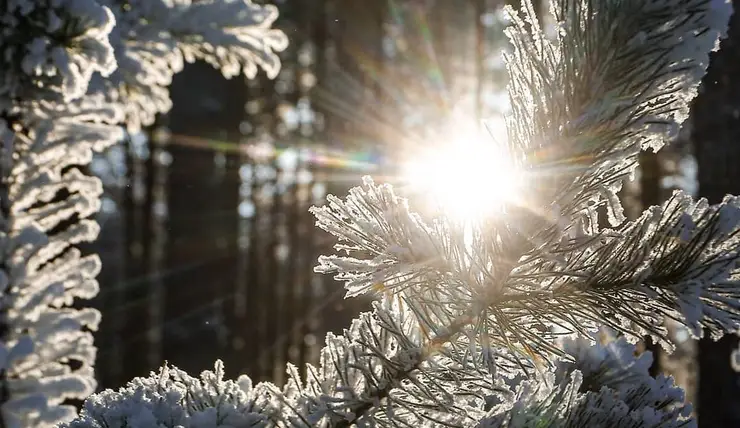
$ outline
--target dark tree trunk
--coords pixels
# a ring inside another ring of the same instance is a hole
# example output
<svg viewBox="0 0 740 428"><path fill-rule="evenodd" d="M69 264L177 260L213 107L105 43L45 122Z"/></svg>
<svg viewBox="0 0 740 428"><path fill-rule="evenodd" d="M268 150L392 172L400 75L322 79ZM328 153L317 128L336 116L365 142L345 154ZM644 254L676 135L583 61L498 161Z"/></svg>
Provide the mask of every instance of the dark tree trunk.
<svg viewBox="0 0 740 428"><path fill-rule="evenodd" d="M692 137L695 147L698 170L699 195L706 198L712 203L718 203L727 193L740 194L740 113L740 61L740 14L735 13L731 19L728 39L722 41L720 51L712 56L709 69L693 107L693 132ZM737 346L738 338L734 335L730 335L717 342L705 338L700 342L699 355L699 390L697 407L699 426L704 428L740 427L740 375L730 367L730 352ZM735 11L740 7L740 1L733 0Z"/></svg>
<svg viewBox="0 0 740 428"><path fill-rule="evenodd" d="M246 101L244 82L242 78L227 80L208 64L197 62L189 65L173 79L172 90L173 109L167 114L172 134L171 145L172 163L168 182L169 228L169 247L166 259L165 294L164 304L163 358L189 372L197 373L212 367L214 356L227 354L228 330L225 321L226 308L232 297L236 266L238 225L237 210L239 190L238 169L238 154L239 128Z"/></svg>
<svg viewBox="0 0 740 428"><path fill-rule="evenodd" d="M651 151L643 151L639 157L640 179L640 204L643 210L651 206L660 204L663 201L660 183L661 175L661 167L658 153ZM650 369L650 374L654 376L658 374L659 370L659 356L661 351L660 346L654 343L650 337L645 337L644 342L646 350L651 352L653 356L653 363Z"/></svg>
<svg viewBox="0 0 740 428"><path fill-rule="evenodd" d="M116 316L124 346L118 350L125 356L121 359L122 371L128 378L132 374L139 376L147 375L149 369L145 364L146 351L140 351L145 335L141 333L147 331L146 316L146 301L148 273L146 263L150 237L150 225L147 213L151 212L151 201L146 196L151 193L151 187L147 181L148 169L148 157L143 149L148 143L136 142L132 139L126 139L126 164L128 185L124 198L126 245L124 260L127 280L125 285L119 288L124 303L123 308L116 311Z"/></svg>

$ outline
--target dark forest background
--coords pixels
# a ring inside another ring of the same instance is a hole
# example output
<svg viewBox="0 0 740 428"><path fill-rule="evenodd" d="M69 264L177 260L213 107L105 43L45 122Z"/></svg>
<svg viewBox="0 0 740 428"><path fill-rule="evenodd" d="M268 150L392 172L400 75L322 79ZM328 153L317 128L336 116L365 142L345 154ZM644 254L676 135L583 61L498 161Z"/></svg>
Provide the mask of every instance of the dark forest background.
<svg viewBox="0 0 740 428"><path fill-rule="evenodd" d="M212 367L214 359L223 359L229 376L247 373L254 379L283 383L285 363L316 362L326 331L342 331L357 312L368 308L367 300L345 300L341 284L312 272L318 255L330 252L333 240L316 228L308 207L322 204L327 193L342 195L366 173L393 181L397 157L411 144L419 145L435 135L435 127L453 108L475 119L496 118L506 111L506 76L500 52L506 48L502 0L285 0L273 2L282 10L278 25L289 35L291 45L283 55L283 68L277 79L226 79L204 63L189 64L172 82L173 109L149 129L128 139L94 160L92 171L104 181L106 192L99 218L102 228L99 240L90 247L102 257L101 291L93 304L104 316L96 338L99 349L97 371L101 388L117 388L135 376L144 376L167 361L193 374ZM645 207L660 202L677 186L716 202L726 193L740 194L740 18L731 21L730 36L712 62L688 122L673 147L641 156L638 178L623 190L624 201L632 218ZM682 346L670 357L645 344L659 355L653 370L673 374L699 409L701 427L740 426L740 383L728 360L737 337L714 343L689 341L686 331L670 326Z"/></svg>

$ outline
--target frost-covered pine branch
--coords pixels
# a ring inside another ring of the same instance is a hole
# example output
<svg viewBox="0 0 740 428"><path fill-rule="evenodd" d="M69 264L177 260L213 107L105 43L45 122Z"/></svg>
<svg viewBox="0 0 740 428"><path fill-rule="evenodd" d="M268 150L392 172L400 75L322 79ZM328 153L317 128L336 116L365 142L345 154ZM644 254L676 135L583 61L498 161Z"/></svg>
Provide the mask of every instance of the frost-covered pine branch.
<svg viewBox="0 0 740 428"><path fill-rule="evenodd" d="M735 259L730 253L720 272L712 271L711 255L734 244L734 200L704 213L685 204L655 208L638 222L624 223L616 192L633 169L638 151L645 146L659 147L668 125L682 119L717 37L718 14L708 1L687 2L655 1L559 1L553 11L561 26L557 41L547 41L535 24L532 31L513 12L515 29L509 31L516 48L508 61L513 114L509 118L510 152L529 179L523 205L508 207L508 215L484 221L471 232L447 218L429 225L409 211L406 203L387 186L377 186L370 182L351 192L346 202L332 197L328 206L316 210L318 225L340 238L338 249L349 252L350 257L339 255L322 258L321 271L336 271L353 295L371 291L378 284L403 293L412 305L424 306L420 321L430 327L452 327L461 334L467 325L482 333L497 330L499 339L535 348L535 352L548 354L546 335L526 327L544 314L540 312L546 305L562 315L562 319L544 319L582 333L586 324L623 321L630 308L599 306L629 295L629 288L648 285L649 292L660 292L658 283L644 284L641 275L674 275L668 262L650 266L658 257L677 257L671 251L692 257L681 262L697 266L686 276L664 286L692 289L681 284L695 281L701 291L732 275ZM736 308L723 302L731 294L681 307L676 302L665 303L676 316L689 315L689 323L719 298L722 310L711 314L712 319L722 315L722 331L731 330L737 321ZM596 217L598 206L608 205L615 230L599 230ZM569 299L581 292L591 293L613 287L608 297L584 296L585 301ZM708 215L714 211L723 212L720 231ZM676 241L695 239L695 244L684 250ZM574 305L581 317L576 317L561 305ZM658 226L661 211L667 211L667 224ZM472 232L472 245L462 238ZM567 293L569 300L563 302L558 293ZM601 270L605 265L618 270Z"/></svg>
<svg viewBox="0 0 740 428"><path fill-rule="evenodd" d="M153 123L156 114L168 111L172 107L168 89L174 74L182 70L184 63L199 60L205 61L221 71L225 77L230 78L242 72L249 78L253 78L261 67L272 78L276 77L280 67L280 59L275 53L287 48L287 36L281 31L271 27L278 15L278 9L272 5L258 5L249 0L98 0L101 4L108 6L116 15L116 25L112 30L110 39L119 66L108 76L95 76L90 83L90 91L103 93L107 99L121 104L125 111L127 128L134 130Z"/></svg>
<svg viewBox="0 0 740 428"><path fill-rule="evenodd" d="M264 397L257 395L248 377L243 376L237 382L224 380L223 364L217 360L214 372L206 371L197 379L176 368L165 366L157 373L148 378L136 378L118 392L107 390L86 401L80 418L63 426L68 428L87 427L105 428L122 427L159 427L161 423L166 421L167 426L181 426L191 428L236 427L256 427L265 425L265 418L259 409L266 404Z"/></svg>
<svg viewBox="0 0 740 428"><path fill-rule="evenodd" d="M95 239L99 227L90 217L99 209L102 186L97 178L87 176L79 169L89 163L93 154L121 140L124 132L121 126L131 120L133 127L151 122L154 113L166 111L170 104L161 102L138 116L131 114L133 104L144 104L137 94L154 91L166 98L166 84L181 67L182 58L207 60L229 76L243 68L252 77L258 65L273 73L279 65L275 51L284 47L285 35L269 28L276 16L275 7L254 5L250 0L230 1L149 1L138 4L128 1L62 0L9 0L0 2L0 139L3 148L0 157L0 290L0 427L49 427L74 418L76 409L64 400L86 398L96 388L93 367L96 352L91 331L96 329L101 316L95 309L72 309L74 299L90 299L98 293L97 274L101 266L97 255L84 255L75 245Z"/></svg>
<svg viewBox="0 0 740 428"><path fill-rule="evenodd" d="M556 0L551 9L559 28L554 37L544 37L528 0L523 2L524 18L511 9L513 26L507 31L515 50L507 57L512 111L508 118L509 143L507 149L525 181L523 196L506 204L500 214L467 223L443 216L430 221L421 217L388 185L376 185L369 177L345 198L330 197L327 206L313 209L318 225L338 238L337 255L321 256L318 271L335 274L351 295L371 294L379 297L371 312L362 314L340 335L328 334L318 366L308 365L304 373L289 365L290 380L282 390L265 382L254 387L255 394L267 400L259 405L264 425L300 427L401 426L430 427L664 427L695 426L681 391L670 378L648 376L649 354L636 356L633 341L648 333L670 349L671 343L660 321L667 316L687 326L696 337L707 331L714 338L739 330L740 309L738 237L740 233L740 200L730 196L714 207L679 192L662 205L648 209L639 219L625 222L617 192L634 171L637 153L644 148L659 149L685 117L709 58L727 24L726 4L708 0ZM77 428L105 426L105 405L91 399ZM597 213L605 205L612 228L600 228ZM604 325L620 337L610 339L593 336ZM159 418L162 426L175 426Z"/></svg>
<svg viewBox="0 0 740 428"><path fill-rule="evenodd" d="M480 423L479 428L570 427L596 427L605 428L678 426L695 427L696 423L689 418L692 408L690 404L684 404L684 392L673 384L673 379L663 375L653 378L648 371L653 359L649 351L636 356L636 347L623 338L617 339L607 336L596 339L595 346L591 340L583 338L568 341L563 348L572 359L559 361L554 372L546 372L543 378L527 380L516 386L513 392L502 396Z"/></svg>

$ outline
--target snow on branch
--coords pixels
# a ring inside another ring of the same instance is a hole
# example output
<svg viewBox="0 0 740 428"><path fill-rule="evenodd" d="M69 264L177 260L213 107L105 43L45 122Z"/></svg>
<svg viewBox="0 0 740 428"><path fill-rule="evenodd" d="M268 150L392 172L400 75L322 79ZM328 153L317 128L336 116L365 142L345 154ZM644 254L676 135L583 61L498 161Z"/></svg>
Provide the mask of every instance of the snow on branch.
<svg viewBox="0 0 740 428"><path fill-rule="evenodd" d="M12 164L4 156L3 181L7 187L3 198L2 237L3 316L2 405L2 415L6 427L46 427L71 418L77 413L74 406L63 404L66 399L84 399L96 389L93 367L96 351L90 331L96 329L100 319L98 311L91 309L74 309L70 307L76 299L90 299L98 293L96 277L101 267L97 255L84 255L74 245L95 239L100 227L88 218L98 210L102 188L98 179L86 176L75 167L89 162L93 151L109 146L123 137L120 127L102 121L107 118L114 122L122 119L122 114L114 115L116 109L101 107L92 100L70 102L63 108L54 105L44 110L38 106L24 115L24 122L15 122L16 132L7 136L13 155Z"/></svg>
<svg viewBox="0 0 740 428"><path fill-rule="evenodd" d="M255 387L266 402L254 407L268 426L291 427L409 426L554 427L664 427L695 426L682 394L669 378L648 376L649 354L637 357L629 340L648 332L668 345L664 331L651 322L668 315L687 325L697 336L707 327L713 337L737 330L740 317L737 273L740 202L731 196L715 207L678 193L665 204L649 209L637 221L625 222L616 194L623 180L633 172L636 153L647 147L658 149L674 125L683 119L711 51L726 23L709 0L558 0L553 9L560 31L552 42L542 34L529 1L524 0L525 21L511 11L514 26L508 31L515 50L508 58L513 113L508 120L512 160L530 176L524 203L504 205L502 214L469 223L447 218L424 221L388 186L375 184L368 178L345 199L330 197L328 206L313 209L318 226L337 237L339 254L322 257L318 269L345 282L349 296L372 293L379 297L371 313L361 314L342 335L328 334L318 366L308 365L304 377L296 367L288 366L289 382L282 390L265 383ZM140 414L117 404L141 401L157 383L152 380L122 391L116 400L88 399L88 415L152 414L145 399ZM603 323L624 337L613 341L599 340L592 346L591 334ZM607 204L613 229L600 229L596 216L598 207ZM584 339L559 344L557 339L568 332Z"/></svg>
<svg viewBox="0 0 740 428"><path fill-rule="evenodd" d="M16 101L23 100L44 99L52 101L68 101L83 95L87 89L89 80L93 73L98 72L105 76L109 75L116 67L113 49L108 40L108 36L115 22L113 15L109 9L94 0L7 0L0 3L0 50L2 65L0 69L0 112L9 110Z"/></svg>
<svg viewBox="0 0 740 428"><path fill-rule="evenodd" d="M210 420L211 425L201 423L202 417L192 409L205 413L209 412L215 397L221 397L221 401L244 403L237 406L257 426L271 426L305 428L362 426L393 427L403 424L424 427L453 426L471 426L485 415L484 404L495 392L491 374L482 369L464 365L465 359L453 358L449 352L429 346L419 334L410 311L397 301L384 299L376 304L372 312L361 314L342 335L328 334L318 367L307 365L304 378L297 367L288 365L289 381L282 390L269 383L261 383L245 391L246 399L235 400L227 385L214 385L205 403L195 399L183 403L184 398L202 395L203 386L192 381L168 380L173 369L166 368L159 374L146 379L137 379L117 392L106 391L87 400L82 415L64 428L99 428L115 426L151 426L144 423L159 423L167 427L253 426ZM430 354L421 367L414 366L414 355L420 353ZM239 385L252 385L243 375L238 381ZM418 373L410 378L401 375L418 369ZM188 379L184 373L176 371L178 379ZM218 411L217 415L229 415L231 411Z"/></svg>
<svg viewBox="0 0 740 428"><path fill-rule="evenodd" d="M440 347L421 332L410 308L401 301L393 298L381 298L372 312L360 314L342 335L328 334L318 367L307 365L305 381L301 380L298 368L289 365L290 380L283 391L284 406L274 413L300 427L332 427L367 426L391 427L403 424L418 426L468 426L483 416L482 410L486 399L496 389L491 375L484 367L477 367L467 358L455 357L454 350Z"/></svg>
<svg viewBox="0 0 740 428"><path fill-rule="evenodd" d="M417 215L411 212L405 199L398 197L390 185L375 185L371 178L365 176L363 186L351 189L345 201L329 194L327 206L310 208L317 219L316 225L339 238L340 242L334 246L339 251L364 257L360 258L333 255L320 257L316 271L321 273L338 272L336 279L346 281L347 298L370 292L415 284L425 284L424 278L415 281L415 276L421 275L428 268L432 269L443 261L438 241L445 237L438 234Z"/></svg>
<svg viewBox="0 0 740 428"><path fill-rule="evenodd" d="M605 230L592 237L565 240L543 253L523 258L520 266L513 270L505 287L532 293L532 298L519 301L520 307L509 314L523 320L536 318L582 333L594 322L606 324L619 331L637 338L648 333L668 348L672 348L661 322L667 316L687 326L695 337L701 337L706 328L715 340L727 333L736 331L740 322L740 289L738 281L738 263L740 259L740 198L728 197L720 204L711 207L704 199L697 202L678 191L663 205L650 208L636 221L630 222L615 230ZM507 298L501 295L500 304L505 313Z"/></svg>
<svg viewBox="0 0 740 428"><path fill-rule="evenodd" d="M726 32L730 7L711 0L629 0L617 2L574 0L554 0L552 10L558 26L555 40L546 39L530 6L525 8L524 20L510 7L513 24L506 31L514 46L513 52L506 55L512 111L506 122L512 146L529 155L527 161L530 171L547 183L547 187L538 183L540 194L530 197L546 207L555 201L567 218L601 199L607 200L611 213L610 220L614 226L624 220L616 193L624 179L632 174L640 148L660 149L665 140L675 137L679 124L687 117L689 104L707 67L709 51L718 48L718 37ZM595 181L599 185L584 189L581 181Z"/></svg>
<svg viewBox="0 0 740 428"><path fill-rule="evenodd" d="M98 209L102 187L97 179L86 176L74 167L90 162L93 150L103 149L122 138L122 130L115 124L123 119L122 111L97 97L83 98L93 73L111 74L116 65L108 36L114 24L113 13L93 0L48 0L32 1L10 0L0 4L0 47L3 64L0 68L0 132L2 141L0 211L0 277L2 321L0 351L0 408L2 426L10 428L47 427L76 416L75 407L64 402L69 399L84 399L96 389L93 366L96 351L91 331L97 328L101 315L93 309L72 309L75 299L90 299L98 293L95 277L101 268L96 255L84 255L74 245L95 239L99 228L89 217Z"/></svg>
<svg viewBox="0 0 740 428"><path fill-rule="evenodd" d="M540 30L528 1L524 4L526 23L513 13L514 27L508 30L515 48L509 59L513 112L508 123L514 161L532 176L524 206L509 206L499 218L465 226L445 217L425 224L389 186L376 186L369 178L343 201L332 197L326 207L314 209L318 226L338 237L337 250L347 254L322 257L319 272L332 272L346 284L349 295L375 292L392 294L409 306L425 339L439 348L469 346L481 350L482 365L495 372L501 356L512 352L526 371L564 352L552 343L562 331L587 335L602 323L634 338L647 331L669 345L656 319L663 316L674 317L692 328L697 336L707 326L715 337L738 329L737 285L732 280L737 264L737 202L733 199L713 208L678 195L661 207L650 209L641 219L614 230L599 231L595 210L606 203L614 226L624 222L616 192L634 168L637 153L644 147L659 148L672 126L683 120L712 50L727 21L705 0L682 2L666 0L618 2L562 0L553 9L560 26L556 41L548 41ZM406 379L415 376L428 353L412 355L413 371L400 373Z"/></svg>
<svg viewBox="0 0 740 428"><path fill-rule="evenodd" d="M706 201L692 202L690 197L677 193L661 207L652 207L639 219L614 230L603 230L594 235L562 239L540 247L530 246L515 263L505 258L509 251L497 252L492 241L501 241L497 246L506 248L505 236L488 229L488 241L480 231L470 251L449 243L466 232L450 223L444 228L428 226L408 211L405 201L395 196L388 185L378 186L367 179L363 188L353 189L345 202L332 197L328 206L314 210L319 226L339 237L338 249L349 252L349 256L322 257L318 271L337 272L337 278L346 282L351 295L381 291L401 295L417 314L421 328L447 340L464 332L487 332L483 342L506 348L526 349L544 357L556 350L550 343L553 338L546 327L554 324L574 333L586 334L602 323L637 338L648 332L670 347L660 321L667 316L686 324L698 337L706 327L714 337L737 330L740 319L740 294L735 277L739 259L740 201L731 197L718 206L708 206Z"/></svg>
<svg viewBox="0 0 740 428"><path fill-rule="evenodd" d="M69 423L61 424L60 428L166 427L171 428L179 427L198 428L237 427L242 428L266 426L267 418L261 407L267 404L259 388L253 388L250 379L244 376L235 381L223 380L224 371L222 361L217 361L214 371L204 371L199 378L194 378L175 367L165 366L157 373L153 373L147 378L136 378L118 392L107 390L86 401L79 418Z"/></svg>
<svg viewBox="0 0 740 428"><path fill-rule="evenodd" d="M648 372L652 358L649 352L637 355L635 346L623 339L604 334L596 337L596 345L589 339L571 340L563 344L568 358L559 360L554 371L542 373L530 379L519 378L506 384L491 381L491 373L461 364L444 352L437 353L417 375L395 385L388 370L410 370L408 352L418 348L405 341L397 323L385 324L390 317L399 320L398 308L384 300L372 313L362 314L342 336L328 335L319 367L308 366L305 383L294 366L288 366L289 382L281 391L267 382L253 385L245 375L236 382L222 380L222 365L218 361L215 373L205 372L198 381L175 368L166 367L147 378L138 378L116 392L107 390L88 399L80 417L62 428L142 427L157 424L166 427L265 426L315 428L362 426L393 427L397 426L507 428L539 426L558 428L599 427L611 428L696 427L690 418L691 406L683 403L683 391L675 386L672 379L663 376L651 377ZM387 393L375 399L365 393Z"/></svg>
<svg viewBox="0 0 740 428"><path fill-rule="evenodd" d="M128 127L132 129L151 124L156 114L168 111L171 107L168 88L174 74L182 70L185 61L203 60L217 68L228 78L243 72L247 78L253 78L261 67L271 79L276 76L280 68L280 60L277 53L287 48L287 37L283 32L271 27L279 14L274 5L260 5L248 0L138 0L132 1L102 0L115 14L117 23L111 34L111 42L114 47L118 68L112 75L104 79L100 76L94 77L91 90L103 92L125 107Z"/></svg>
<svg viewBox="0 0 740 428"><path fill-rule="evenodd" d="M653 358L649 352L636 356L635 347L624 340L605 337L594 345L588 340L575 340L566 344L566 349L574 361L570 362L562 361L555 372L547 372L543 378L527 380L521 383L512 394L501 394L496 398L500 400L479 423L478 428L523 428L527 427L570 428L598 427L603 428L696 427L696 422L689 418L692 407L683 403L683 391L674 385L673 380L662 375L654 378L647 373Z"/></svg>
<svg viewBox="0 0 740 428"><path fill-rule="evenodd" d="M102 186L98 178L88 177L81 170L96 153L123 139L123 130L119 125L131 120L131 129L153 121L154 115L170 108L167 86L185 60L203 59L231 76L241 71L253 78L259 66L274 77L280 65L276 53L284 48L287 40L283 32L270 28L277 16L276 7L256 5L249 0L198 1L180 0L123 1L109 0L9 0L0 2L0 180L0 312L0 426L7 428L43 428L74 418L77 410L64 402L69 399L84 399L96 389L93 367L96 352L90 332L96 329L101 315L93 309L72 309L77 299L89 299L97 295L100 261L96 255L85 255L75 246L95 239L100 228L90 217L99 209Z"/></svg>

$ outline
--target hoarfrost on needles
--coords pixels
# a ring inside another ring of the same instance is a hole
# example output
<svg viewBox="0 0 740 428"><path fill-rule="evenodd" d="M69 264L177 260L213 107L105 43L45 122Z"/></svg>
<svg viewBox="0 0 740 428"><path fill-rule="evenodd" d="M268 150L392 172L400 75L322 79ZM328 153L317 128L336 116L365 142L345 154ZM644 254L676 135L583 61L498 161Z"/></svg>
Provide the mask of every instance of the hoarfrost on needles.
<svg viewBox="0 0 740 428"><path fill-rule="evenodd" d="M115 12L117 23L111 34L110 40L119 66L110 77L96 76L92 79L91 92L100 92L121 105L126 113L126 125L132 131L152 123L156 114L168 111L171 107L168 88L174 74L181 70L185 62L205 61L217 68L228 78L243 72L249 78L253 78L261 67L269 77L276 77L281 62L276 54L288 45L285 33L271 27L278 15L277 8L271 5L258 5L249 0L211 0L195 2L191 0L140 0L124 2L117 0L99 0Z"/></svg>
<svg viewBox="0 0 740 428"><path fill-rule="evenodd" d="M740 241L740 199L731 196L714 206L679 192L633 221L625 221L617 192L632 175L640 149L659 149L684 119L717 38L727 30L722 3L710 0L556 0L552 8L559 30L551 40L542 33L530 1L523 1L523 18L509 8L512 25L507 31L514 48L506 57L510 79L509 152L529 180L525 206L505 205L505 214L466 224L444 217L430 220L419 215L390 187L367 179L344 199L331 197L327 206L313 209L318 226L337 237L337 254L321 257L318 269L344 282L349 296L368 294L378 297L370 312L360 314L342 334L328 334L317 365L287 366L289 380L283 388L242 378L237 382L224 381L222 365L196 379L169 366L118 391L106 391L88 398L82 414L64 427L160 426L209 427L273 426L282 427L418 426L665 428L696 425L672 378L649 376L650 354L636 355L632 341L648 333L670 350L671 342L661 322L666 316L686 325L696 337L707 331L713 339L738 330L740 322ZM228 76L240 69L252 74L255 65L275 71L274 51L284 47L285 36L270 29L275 9L247 4L244 15L236 11L235 1L141 0L124 12L118 2L104 1L120 21L110 36L121 74L94 80L89 90L100 106L117 105L132 128L150 122L154 114L170 106L166 86L185 60L202 59L220 67ZM78 326L96 324L96 313L66 310L60 298L71 286L51 281L59 275L33 270L64 269L67 257L88 274L71 282L81 297L95 292L92 278L99 266L68 247L70 242L95 236L94 226L82 221L75 233L46 235L64 212L91 212L99 189L81 177L67 177L52 156L30 154L51 140L50 151L73 149L78 159L88 159L91 145L77 146L70 130L90 126L91 139L113 140L106 131L113 122L89 113L76 122L52 105L36 103L28 111L34 132L17 134L13 150L30 160L8 170L23 178L9 187L5 224L8 231L5 308L12 316L14 303L43 308L30 314L57 314L49 306L73 318L70 339L87 340ZM28 179L53 188L62 182L80 195L66 202L48 199L49 211L27 203ZM0 353L9 368L21 366L38 344L25 335L11 336ZM611 229L599 227L597 208L607 205ZM216 40L229 47L233 55L209 48ZM25 312L24 327L39 321ZM85 388L54 395L53 401ZM13 211L13 200L21 201L22 210ZM212 20L200 23L195 12ZM0 130L15 132L15 123Z"/></svg>
<svg viewBox="0 0 740 428"><path fill-rule="evenodd" d="M257 5L248 0L209 1L194 3L188 0L171 1L61 0L9 0L0 2L0 166L0 280L3 335L0 344L0 405L3 427L49 427L76 417L76 410L64 400L87 398L96 388L93 366L96 351L91 332L97 328L101 315L93 309L72 309L75 299L89 299L97 295L100 261L96 255L83 255L76 245L96 238L99 227L90 217L99 209L102 186L97 178L87 176L78 168L89 163L94 154L123 139L125 123L132 129L152 122L154 115L169 109L167 85L184 60L204 59L230 76L244 70L251 78L260 66L273 76L280 64L275 53L285 47L285 35L270 27L277 16L275 7Z"/></svg>
<svg viewBox="0 0 740 428"><path fill-rule="evenodd" d="M141 428L162 427L173 428L177 427L190 428L235 428L262 427L268 424L265 416L260 413L260 407L269 404L255 392L250 383L243 380L239 382L223 380L223 364L217 360L214 371L204 371L199 378L194 378L174 367L165 366L157 373L153 373L149 378L136 378L118 392L107 390L86 401L78 419L70 423L62 424L59 428Z"/></svg>
<svg viewBox="0 0 740 428"><path fill-rule="evenodd" d="M618 340L605 334L593 345L591 340L581 338L568 341L564 348L572 360L559 360L554 372L545 373L544 378L525 381L508 397L504 397L481 422L480 428L510 428L544 426L552 428L567 427L599 427L603 428L680 426L695 427L696 423L690 419L691 406L683 403L683 391L674 385L672 379L660 375L655 379L647 373L653 357L647 352L637 356L635 347L622 338Z"/></svg>

